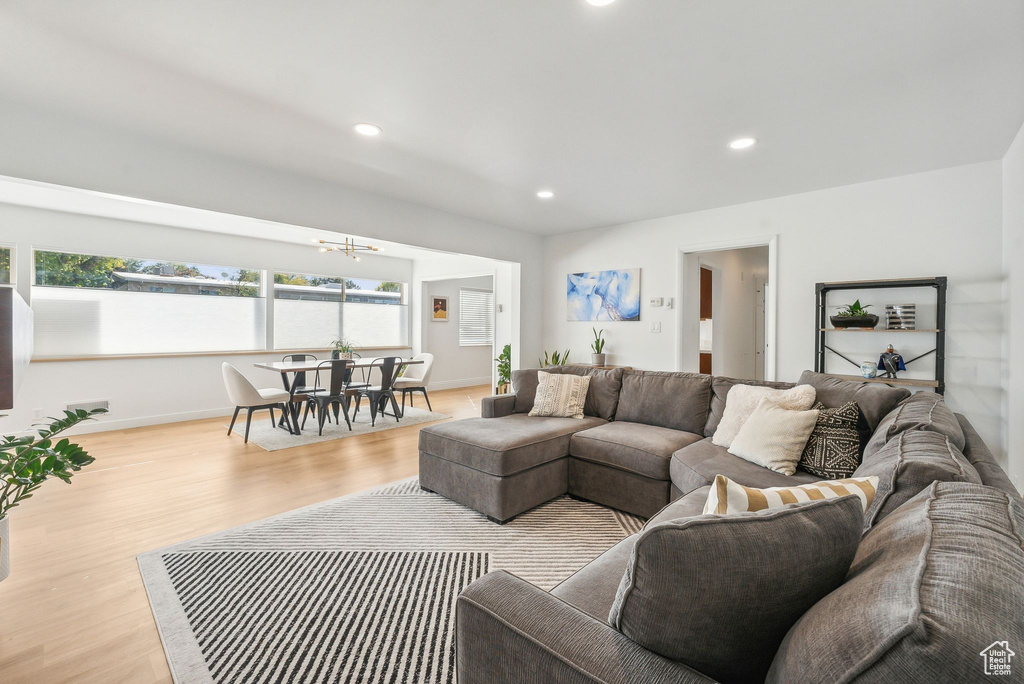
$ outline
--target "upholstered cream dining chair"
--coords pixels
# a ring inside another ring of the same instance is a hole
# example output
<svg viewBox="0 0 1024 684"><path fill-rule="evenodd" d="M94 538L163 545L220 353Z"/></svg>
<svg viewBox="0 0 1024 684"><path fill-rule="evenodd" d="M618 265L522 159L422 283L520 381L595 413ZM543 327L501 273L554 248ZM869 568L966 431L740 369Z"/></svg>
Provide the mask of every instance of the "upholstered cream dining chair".
<svg viewBox="0 0 1024 684"><path fill-rule="evenodd" d="M233 366L225 361L222 365L222 373L229 400L236 406L228 430L228 435L230 435L240 410L244 408L247 412L244 439L247 444L251 424L252 412L256 410L268 409L270 411L272 424L276 426L274 414L274 408L282 410L284 425L292 433L289 408L290 396L288 391L281 389L257 389Z"/></svg>

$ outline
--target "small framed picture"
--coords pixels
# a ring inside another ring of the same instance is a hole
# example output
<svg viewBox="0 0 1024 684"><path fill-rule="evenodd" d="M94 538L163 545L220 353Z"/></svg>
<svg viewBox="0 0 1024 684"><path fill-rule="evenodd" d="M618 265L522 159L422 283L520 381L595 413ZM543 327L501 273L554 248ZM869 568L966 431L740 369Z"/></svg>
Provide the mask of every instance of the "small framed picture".
<svg viewBox="0 0 1024 684"><path fill-rule="evenodd" d="M435 322L447 322L449 318L448 297L438 296L432 296L432 320Z"/></svg>

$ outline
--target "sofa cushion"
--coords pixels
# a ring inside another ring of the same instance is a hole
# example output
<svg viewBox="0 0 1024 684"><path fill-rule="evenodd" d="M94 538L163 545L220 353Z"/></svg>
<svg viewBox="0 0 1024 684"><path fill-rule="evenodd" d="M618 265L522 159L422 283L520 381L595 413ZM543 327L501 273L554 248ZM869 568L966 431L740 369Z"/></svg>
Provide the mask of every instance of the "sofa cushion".
<svg viewBox="0 0 1024 684"><path fill-rule="evenodd" d="M994 487L1015 496L1020 496L1019 492L971 423L962 414L955 414L965 435L965 448L962 452L977 472L983 484Z"/></svg>
<svg viewBox="0 0 1024 684"><path fill-rule="evenodd" d="M675 372L629 371L624 374L619 402L614 420L640 423L700 434L706 421L710 402L711 376L689 373Z"/></svg>
<svg viewBox="0 0 1024 684"><path fill-rule="evenodd" d="M816 425L818 410L791 410L778 405L772 397L764 397L744 423L729 447L729 453L786 475L794 474L810 435Z"/></svg>
<svg viewBox="0 0 1024 684"><path fill-rule="evenodd" d="M816 602L841 584L856 553L861 533L862 511L860 501L853 496L790 505L784 508L722 516L710 515L660 523L645 529L638 536L609 615L609 623L632 640L662 656L679 661L719 681L762 681L786 632Z"/></svg>
<svg viewBox="0 0 1024 684"><path fill-rule="evenodd" d="M554 374L567 374L584 375L591 378L584 407L584 415L600 417L605 420L612 420L616 412L624 369L595 369L582 366L567 366L552 366L541 370ZM525 369L513 371L511 379L516 398L514 409L514 413L529 413L533 407L539 382L538 375L541 369Z"/></svg>
<svg viewBox="0 0 1024 684"><path fill-rule="evenodd" d="M705 504L710 490L710 486L706 486L694 490L670 502L646 522L645 528L652 526L660 522L702 515Z"/></svg>
<svg viewBox="0 0 1024 684"><path fill-rule="evenodd" d="M512 387L515 394L515 400L514 413L528 414L533 407L536 393L539 383L538 373L540 369L521 369L512 371L511 377Z"/></svg>
<svg viewBox="0 0 1024 684"><path fill-rule="evenodd" d="M508 476L567 455L572 433L605 423L600 418L586 417L580 420L569 418L529 417L521 413L497 418L473 418L429 425L419 432L419 447L421 451L497 476Z"/></svg>
<svg viewBox="0 0 1024 684"><path fill-rule="evenodd" d="M730 389L723 416L711 440L717 445L729 447L747 420L755 411L763 399L768 398L779 407L786 410L801 411L809 410L814 403L815 397L815 390L807 385L801 385L785 390L741 384L737 384Z"/></svg>
<svg viewBox="0 0 1024 684"><path fill-rule="evenodd" d="M574 457L606 465L655 479L669 480L669 464L672 454L678 450L701 439L697 434L637 423L614 421L574 434L570 443L569 453Z"/></svg>
<svg viewBox="0 0 1024 684"><path fill-rule="evenodd" d="M712 379L711 400L708 417L703 430L704 437L713 437L723 416L729 391L735 384L740 384L777 389L788 389L794 387L794 383L747 380L725 377L714 376Z"/></svg>
<svg viewBox="0 0 1024 684"><path fill-rule="evenodd" d="M961 682L986 680L981 652L993 642L1005 640L1019 653L1024 640L1024 545L1024 509L1019 498L986 486L964 483L933 483L865 535L845 583L811 608L789 631L776 655L768 677L769 682L829 683L834 682ZM1016 673L1019 663L1011 663Z"/></svg>
<svg viewBox="0 0 1024 684"><path fill-rule="evenodd" d="M714 445L708 437L682 449L674 454L670 463L670 476L673 483L681 492L685 494L695 489L709 485L713 482L716 475L722 474L737 482L747 486L760 487L786 486L818 481L818 477L806 472L798 470L790 477L757 465L728 453L727 449Z"/></svg>
<svg viewBox="0 0 1024 684"><path fill-rule="evenodd" d="M859 498L865 513L875 496L878 482L878 477L853 478L823 481L785 487L759 488L746 487L722 475L717 475L711 487L702 513L727 514L761 510L771 508L782 508L789 504L854 495Z"/></svg>
<svg viewBox="0 0 1024 684"><path fill-rule="evenodd" d="M930 392L919 392L904 400L884 417L878 425L865 449L865 455L877 452L888 442L902 432L913 430L923 430L936 432L949 438L957 449L963 450L965 446L965 439L963 431L954 413L948 408L940 395Z"/></svg>
<svg viewBox="0 0 1024 684"><path fill-rule="evenodd" d="M623 539L594 560L563 581L551 590L552 594L597 619L607 623L609 613L638 535L634 534Z"/></svg>
<svg viewBox="0 0 1024 684"><path fill-rule="evenodd" d="M609 369L596 369L584 366L572 365L567 365L545 369L554 372L587 376L590 380L584 411L585 415L595 416L607 420L612 420L615 416L620 394L624 372L623 368Z"/></svg>
<svg viewBox="0 0 1024 684"><path fill-rule="evenodd" d="M869 383L847 380L807 370L801 374L798 384L809 384L815 388L817 400L829 408L839 407L850 401L856 401L869 431L873 432L881 420L901 401L911 395L905 388L892 388L880 383Z"/></svg>
<svg viewBox="0 0 1024 684"><path fill-rule="evenodd" d="M860 411L856 402L851 401L838 408L826 408L820 401L813 407L819 411L816 424L801 455L798 467L825 479L839 479L849 477L861 463L861 444L858 429L860 418Z"/></svg>
<svg viewBox="0 0 1024 684"><path fill-rule="evenodd" d="M584 406L590 378L585 376L565 375L554 373L548 373L541 371L538 375L539 384L535 396L534 406L528 414L532 417L565 417L580 419L584 418Z"/></svg>
<svg viewBox="0 0 1024 684"><path fill-rule="evenodd" d="M867 528L876 524L935 481L981 483L980 477L966 458L952 443L950 439L938 433L927 431L914 430L901 433L876 453L868 455L854 473L855 477L879 476L878 493L865 518Z"/></svg>

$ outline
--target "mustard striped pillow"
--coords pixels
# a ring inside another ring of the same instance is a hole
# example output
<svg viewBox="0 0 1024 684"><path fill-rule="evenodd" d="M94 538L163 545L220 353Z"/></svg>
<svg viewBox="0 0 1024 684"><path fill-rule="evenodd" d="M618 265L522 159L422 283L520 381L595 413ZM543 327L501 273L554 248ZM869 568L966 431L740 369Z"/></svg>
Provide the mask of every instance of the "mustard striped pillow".
<svg viewBox="0 0 1024 684"><path fill-rule="evenodd" d="M781 508L788 504L853 495L858 496L865 511L874 499L878 483L878 476L832 480L828 480L796 486L767 488L761 489L742 486L719 473L713 483L703 511L704 514L726 514L774 508Z"/></svg>

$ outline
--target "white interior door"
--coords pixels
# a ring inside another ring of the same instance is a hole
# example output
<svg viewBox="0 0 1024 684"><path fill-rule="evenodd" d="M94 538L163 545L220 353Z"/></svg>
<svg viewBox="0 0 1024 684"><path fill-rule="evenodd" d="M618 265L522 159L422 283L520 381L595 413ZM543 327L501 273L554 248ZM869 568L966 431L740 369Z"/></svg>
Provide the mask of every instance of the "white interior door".
<svg viewBox="0 0 1024 684"><path fill-rule="evenodd" d="M754 304L754 333L754 365L755 379L761 381L765 380L765 360L766 340L765 329L766 289L767 285L765 277L761 275L755 275L753 279L755 291Z"/></svg>

